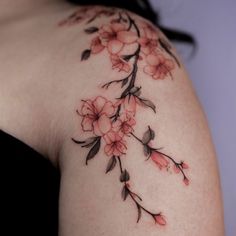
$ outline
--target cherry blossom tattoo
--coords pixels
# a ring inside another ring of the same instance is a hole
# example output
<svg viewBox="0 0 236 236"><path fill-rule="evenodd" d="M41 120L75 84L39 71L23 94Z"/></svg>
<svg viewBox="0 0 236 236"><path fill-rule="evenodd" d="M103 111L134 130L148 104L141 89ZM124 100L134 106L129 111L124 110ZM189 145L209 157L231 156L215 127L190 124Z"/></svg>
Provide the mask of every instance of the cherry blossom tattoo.
<svg viewBox="0 0 236 236"><path fill-rule="evenodd" d="M83 99L81 105L76 111L81 120L82 132L90 134L90 137L82 141L72 137L73 142L89 150L86 159L86 164L97 155L104 143L104 153L109 159L106 169L106 173L110 172L118 165L120 173L120 181L123 185L121 193L123 201L128 197L133 201L137 209L137 222L139 222L142 212L146 213L152 217L155 223L162 225L166 225L166 220L161 212L153 212L144 207L141 197L133 191L129 182L130 178L128 170L123 167L122 160L126 154L128 148L126 139L133 138L143 147L144 156L146 156L146 160L152 160L160 170L165 169L168 171L171 167L175 173L181 174L185 185L189 185L189 180L184 172L189 168L185 162L181 161L177 161L172 157L161 151L161 149L154 146L155 135L154 131L149 125L141 138L135 135L135 129L136 122L135 118L138 106L151 109L156 114L156 107L154 103L141 95L142 87L137 85L137 73L140 69L152 79L157 81L169 78L173 79L172 72L176 67L180 67L177 57L174 54L170 45L161 33L149 23L143 20L139 20L133 19L127 11L116 9L109 9L97 7L93 8L88 7L81 9L74 13L66 19L59 23L60 26L65 26L74 25L83 22L88 26L83 30L86 34L95 36L91 39L90 47L81 52L81 61L86 61L93 55L104 52L110 59L112 69L118 72L122 72L125 76L116 80L112 80L102 85L102 89L109 89L114 84L120 84L120 97L110 100L103 96L99 95L91 99ZM100 26L96 26L94 21L101 16L105 16L109 19L109 23ZM127 53L127 48L134 48L132 53Z"/></svg>

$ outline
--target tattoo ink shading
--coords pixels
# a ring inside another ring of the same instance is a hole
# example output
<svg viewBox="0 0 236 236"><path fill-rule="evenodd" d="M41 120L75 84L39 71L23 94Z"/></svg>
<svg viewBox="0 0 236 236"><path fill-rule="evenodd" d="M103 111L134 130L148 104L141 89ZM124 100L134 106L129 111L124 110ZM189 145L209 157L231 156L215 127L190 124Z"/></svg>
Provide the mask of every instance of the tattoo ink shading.
<svg viewBox="0 0 236 236"><path fill-rule="evenodd" d="M136 140L143 148L144 155L147 161L150 160L161 170L166 168L167 172L171 166L176 174L181 173L184 185L189 185L189 180L184 172L189 168L185 162L181 161L177 161L172 157L163 152L159 148L152 146L155 139L155 132L149 125L144 133L142 138L136 136L135 131L136 122L135 118L138 106L149 108L156 114L156 106L152 101L141 95L142 91L142 87L137 85L137 73L140 68L152 79L157 81L169 78L173 79L172 72L176 66L180 68L180 63L174 54L170 45L163 37L158 30L149 23L139 20L134 20L129 13L123 10L113 9L106 9L98 7L92 8L87 7L79 10L71 15L66 19L59 23L60 26L66 26L75 25L82 22L89 26L84 29L85 34L94 35L89 48L83 50L81 54L81 61L86 61L92 56L105 51L110 59L112 69L127 74L123 78L109 81L101 86L104 89L109 89L114 84L120 84L120 96L112 101L103 96L99 95L92 99L83 99L80 107L76 111L81 119L81 125L83 132L91 134L90 137L82 141L72 138L73 142L89 150L86 159L86 164L97 155L101 148L101 144L104 144L104 154L109 157L105 173L112 171L118 165L120 172L120 181L123 185L121 193L121 196L124 201L129 197L133 202L137 209L137 221L138 223L143 213L150 215L157 224L162 226L166 225L166 220L161 212L152 212L144 207L142 198L137 194L133 192L129 182L130 176L129 171L122 166L122 159L126 154L128 148L127 143L127 139L132 138ZM101 26L89 25L101 16L105 16L109 18L109 23ZM127 53L126 48L132 45L137 48L132 53ZM141 61L145 65L140 67Z"/></svg>

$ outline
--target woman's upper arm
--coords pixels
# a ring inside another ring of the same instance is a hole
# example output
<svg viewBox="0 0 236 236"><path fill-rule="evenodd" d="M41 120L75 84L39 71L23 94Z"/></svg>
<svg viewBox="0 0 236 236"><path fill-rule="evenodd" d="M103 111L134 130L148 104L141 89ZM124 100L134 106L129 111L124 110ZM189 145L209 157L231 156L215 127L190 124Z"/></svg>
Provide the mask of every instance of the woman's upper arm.
<svg viewBox="0 0 236 236"><path fill-rule="evenodd" d="M76 235L135 235L139 236L150 235L223 235L223 224L220 185L215 155L205 117L194 93L187 75L175 51L162 33L147 21L129 12L105 8L82 11L62 22L60 30L67 30L80 24L81 45L77 53L81 53L80 58L73 70L74 74L70 74L63 101L61 101L61 116L59 123L63 140L59 156L59 162L62 174L60 202L60 235Z"/></svg>

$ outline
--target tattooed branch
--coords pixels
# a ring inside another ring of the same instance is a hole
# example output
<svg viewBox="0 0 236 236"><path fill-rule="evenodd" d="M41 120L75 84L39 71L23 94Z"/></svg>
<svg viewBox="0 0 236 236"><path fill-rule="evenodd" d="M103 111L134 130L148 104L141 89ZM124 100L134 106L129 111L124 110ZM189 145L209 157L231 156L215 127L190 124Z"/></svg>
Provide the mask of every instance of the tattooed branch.
<svg viewBox="0 0 236 236"><path fill-rule="evenodd" d="M158 225L166 225L165 217L160 213L154 213L144 207L142 198L136 193L132 191L129 181L131 177L128 171L122 167L122 158L126 157L127 145L127 139L134 137L143 147L144 155L158 166L160 170L164 169L169 170L171 165L175 173L182 173L184 184L189 185L189 180L184 172L188 169L188 165L182 161L178 162L172 157L160 151L160 149L153 147L152 143L155 139L155 132L150 127L145 131L142 138L135 136L136 115L138 107L150 108L156 114L156 105L150 100L142 96L142 88L138 83L137 72L142 72L155 81L172 78L172 72L176 66L180 66L177 58L173 52L171 47L156 28L148 22L132 18L128 12L121 10L113 9L95 8L95 13L88 7L74 13L58 24L61 26L69 26L84 22L86 26L84 32L88 37L92 37L90 45L81 54L81 61L87 61L90 57L103 52L109 57L112 69L122 73L122 78L109 81L102 86L103 89L110 89L111 85L120 84L120 94L118 98L110 100L103 96L97 96L91 99L85 99L81 101L81 106L76 110L78 115L81 119L81 127L83 132L92 135L83 141L73 138L73 142L88 150L85 163L87 164L92 159L101 151L102 144L104 144L104 153L109 159L105 171L107 173L111 172L117 165L120 171L120 181L123 185L121 194L123 201L130 197L137 209L137 222L139 222L143 212L151 216ZM95 24L95 20L101 16L106 16L110 23L99 26ZM135 50L130 52L130 48Z"/></svg>

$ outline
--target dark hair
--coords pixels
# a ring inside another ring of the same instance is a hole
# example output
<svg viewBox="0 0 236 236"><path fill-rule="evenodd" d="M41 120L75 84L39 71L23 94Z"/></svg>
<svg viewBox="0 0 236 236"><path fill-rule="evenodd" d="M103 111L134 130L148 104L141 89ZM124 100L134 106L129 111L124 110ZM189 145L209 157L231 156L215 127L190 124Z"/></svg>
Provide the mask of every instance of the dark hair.
<svg viewBox="0 0 236 236"><path fill-rule="evenodd" d="M192 46L196 46L196 44L194 38L189 34L179 30L172 29L162 26L160 22L160 18L157 12L154 11L151 5L148 0L66 0L74 4L83 5L101 5L110 7L114 7L123 8L133 12L149 20L160 28L163 32L170 40L178 42L188 43L194 45Z"/></svg>

